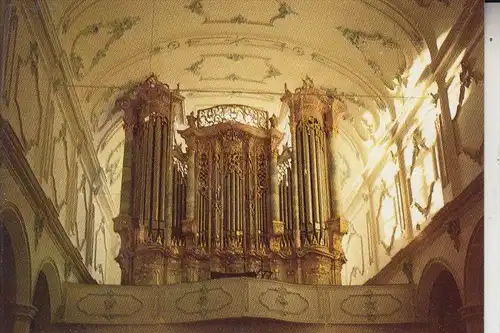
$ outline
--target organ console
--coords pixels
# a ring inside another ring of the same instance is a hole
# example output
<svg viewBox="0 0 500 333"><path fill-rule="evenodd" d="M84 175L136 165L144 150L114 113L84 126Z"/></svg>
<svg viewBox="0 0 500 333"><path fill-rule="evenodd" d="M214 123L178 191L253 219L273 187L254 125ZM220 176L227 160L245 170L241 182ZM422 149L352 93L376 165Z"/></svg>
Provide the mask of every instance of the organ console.
<svg viewBox="0 0 500 333"><path fill-rule="evenodd" d="M276 116L269 117L268 112L241 105L218 105L186 116L188 127L177 132L187 144L185 153L174 142L176 120L182 112L184 99L179 92L151 76L116 101L116 105L124 112L125 143L120 212L113 223L122 240L117 260L122 268L122 284L147 285L171 284L234 276L246 276L275 279L292 283L319 284L341 284L341 269L345 261L341 241L346 231L346 223L337 213L334 177L334 148L336 116L345 110L345 104L326 95L309 81L293 93L287 89L282 99L290 108L291 147L284 146L280 154L279 149L284 134L279 130Z"/></svg>

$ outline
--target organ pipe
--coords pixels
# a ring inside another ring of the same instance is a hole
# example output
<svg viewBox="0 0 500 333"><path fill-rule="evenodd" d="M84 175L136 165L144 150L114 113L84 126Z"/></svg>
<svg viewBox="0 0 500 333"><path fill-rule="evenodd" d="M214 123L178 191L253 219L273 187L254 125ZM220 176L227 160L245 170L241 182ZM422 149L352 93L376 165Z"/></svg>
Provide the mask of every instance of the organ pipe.
<svg viewBox="0 0 500 333"><path fill-rule="evenodd" d="M338 284L344 259L340 240L345 232L335 206L337 199L333 180L334 161L332 126L332 100L308 82L293 93L287 90L281 100L289 106L291 146L280 147L283 136L275 116L269 117L266 111L235 105L223 105L198 111L187 116L187 129L175 131L174 119L179 119L184 97L152 76L119 99L116 103L125 113L125 141L120 215L115 219L115 228L122 238L122 246L118 258L126 284L167 284L203 280L214 274L250 273L294 283ZM178 143L178 135L183 139L182 146Z"/></svg>

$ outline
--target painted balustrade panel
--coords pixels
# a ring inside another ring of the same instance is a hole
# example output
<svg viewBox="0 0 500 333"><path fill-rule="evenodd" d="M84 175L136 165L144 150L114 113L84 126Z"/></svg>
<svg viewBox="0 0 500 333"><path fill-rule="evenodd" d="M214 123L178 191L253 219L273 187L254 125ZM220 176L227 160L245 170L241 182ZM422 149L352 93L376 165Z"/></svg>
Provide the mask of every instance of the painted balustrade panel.
<svg viewBox="0 0 500 333"><path fill-rule="evenodd" d="M241 318L257 318L272 319L290 322L317 324L364 324L368 325L389 324L401 324L415 322L414 307L414 287L409 285L361 286L319 286L291 284L276 281L246 278L232 278L191 283L159 286L123 286L66 284L67 290L64 313L60 321L69 324L104 324L111 325L134 324L165 324L195 322L218 319Z"/></svg>

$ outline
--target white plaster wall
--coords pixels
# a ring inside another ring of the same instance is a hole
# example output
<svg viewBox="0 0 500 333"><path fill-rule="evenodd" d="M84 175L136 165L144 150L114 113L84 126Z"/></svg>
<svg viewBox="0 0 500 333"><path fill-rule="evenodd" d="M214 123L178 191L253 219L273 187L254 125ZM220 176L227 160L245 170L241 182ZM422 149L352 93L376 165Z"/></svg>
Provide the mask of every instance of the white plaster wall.
<svg viewBox="0 0 500 333"><path fill-rule="evenodd" d="M110 214L105 212L104 204L99 205L94 201L102 200L104 196L96 196L94 200L90 195L99 184L98 171L77 148L82 139L82 131L75 131L78 125L73 115L76 111L68 108L68 104L62 101L67 97L67 93L61 86L61 78L56 75L58 69L54 67L54 56L50 54L49 41L41 37L41 28L33 18L33 13L16 2L11 18L17 21L17 29L11 30L9 47L3 51L2 75L4 84L0 98L2 102L1 116L8 121L24 149L25 156L36 178L47 196L51 200L59 215L59 220L74 244L81 251L83 259L87 260L94 247L99 248L101 265L103 263L104 274L109 268L109 281L119 281L119 269L113 258L114 254L107 250L115 247L116 237L106 237L107 245L87 243L83 240L86 230L100 224L104 218L108 234L112 229L112 222ZM90 210L83 207L83 189L78 192L78 182L85 175L87 180L85 188L88 197L87 208L93 205L100 213L90 217ZM104 243L104 236L98 239Z"/></svg>

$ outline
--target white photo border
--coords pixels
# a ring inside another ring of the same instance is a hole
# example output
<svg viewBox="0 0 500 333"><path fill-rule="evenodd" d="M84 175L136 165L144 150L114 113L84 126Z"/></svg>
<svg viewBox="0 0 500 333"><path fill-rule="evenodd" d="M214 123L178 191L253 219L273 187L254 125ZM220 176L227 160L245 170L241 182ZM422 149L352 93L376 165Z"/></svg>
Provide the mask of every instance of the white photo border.
<svg viewBox="0 0 500 333"><path fill-rule="evenodd" d="M500 170L499 166L500 156L500 36L500 3L485 3L485 60L484 64L485 70L484 98L485 104L485 180L485 252L484 315L484 326L485 332L500 332L500 262L499 258L500 250L500 224L499 217L500 195Z"/></svg>

